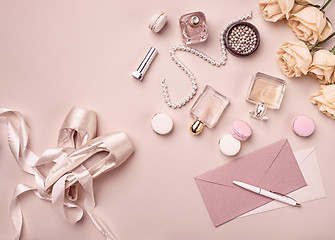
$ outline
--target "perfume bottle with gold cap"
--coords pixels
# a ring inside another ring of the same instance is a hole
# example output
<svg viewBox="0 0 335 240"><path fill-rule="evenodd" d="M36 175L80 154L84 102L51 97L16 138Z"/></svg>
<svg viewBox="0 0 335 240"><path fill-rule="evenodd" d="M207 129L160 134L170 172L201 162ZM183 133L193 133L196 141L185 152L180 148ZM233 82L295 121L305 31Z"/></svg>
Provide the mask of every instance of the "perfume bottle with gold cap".
<svg viewBox="0 0 335 240"><path fill-rule="evenodd" d="M190 130L192 134L197 135L201 133L204 125L212 129L216 124L222 113L229 103L229 99L218 92L208 85L207 85L192 107L190 111L191 116L196 120L191 124Z"/></svg>

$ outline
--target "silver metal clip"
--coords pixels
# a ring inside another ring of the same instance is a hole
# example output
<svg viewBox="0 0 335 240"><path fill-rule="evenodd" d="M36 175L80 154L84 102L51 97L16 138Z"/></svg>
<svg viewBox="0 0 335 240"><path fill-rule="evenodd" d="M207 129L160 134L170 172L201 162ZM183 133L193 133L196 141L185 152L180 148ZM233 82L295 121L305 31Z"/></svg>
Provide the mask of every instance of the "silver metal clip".
<svg viewBox="0 0 335 240"><path fill-rule="evenodd" d="M300 204L293 198L284 194L277 192L273 191L269 191L272 193L277 194L290 199L294 200L296 202L296 206L299 207L301 207L301 204Z"/></svg>

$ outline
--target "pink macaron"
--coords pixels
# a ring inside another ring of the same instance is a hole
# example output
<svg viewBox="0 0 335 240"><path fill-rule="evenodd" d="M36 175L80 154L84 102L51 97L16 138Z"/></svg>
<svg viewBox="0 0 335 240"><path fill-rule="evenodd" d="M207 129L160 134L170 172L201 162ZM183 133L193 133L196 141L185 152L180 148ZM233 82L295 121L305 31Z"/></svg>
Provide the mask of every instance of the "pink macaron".
<svg viewBox="0 0 335 240"><path fill-rule="evenodd" d="M231 133L234 137L235 138L240 141L245 141L251 136L252 132L252 130L248 123L244 122L246 121L239 120L235 120L233 124L230 129Z"/></svg>
<svg viewBox="0 0 335 240"><path fill-rule="evenodd" d="M299 115L301 116L296 116L293 120L292 125L292 129L295 134L302 137L307 137L313 134L313 133L315 129L315 124L312 118L308 116L304 115Z"/></svg>

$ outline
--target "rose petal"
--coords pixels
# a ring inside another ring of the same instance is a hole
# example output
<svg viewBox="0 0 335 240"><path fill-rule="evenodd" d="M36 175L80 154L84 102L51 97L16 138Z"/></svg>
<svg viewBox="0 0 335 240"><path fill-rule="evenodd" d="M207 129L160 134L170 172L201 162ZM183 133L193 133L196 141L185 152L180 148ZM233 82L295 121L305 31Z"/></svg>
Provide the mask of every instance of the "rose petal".
<svg viewBox="0 0 335 240"><path fill-rule="evenodd" d="M301 8L294 7L291 12L290 17L287 23L288 25L299 39L315 44L317 41L321 41L327 38L331 34L332 30L330 23L326 19L324 15L318 8L311 6L304 7L299 7Z"/></svg>
<svg viewBox="0 0 335 240"><path fill-rule="evenodd" d="M286 17L287 20L289 17L290 12L292 9L294 5L294 0L259 0L259 7L262 13L262 15L266 21L275 22Z"/></svg>
<svg viewBox="0 0 335 240"><path fill-rule="evenodd" d="M335 84L331 84L333 85L323 85L321 86L321 90L311 95L311 102L318 105L319 110L328 116L334 119L335 119Z"/></svg>
<svg viewBox="0 0 335 240"><path fill-rule="evenodd" d="M309 70L310 75L317 78L322 84L334 84L335 82L335 55L330 52L326 50L322 49L314 53L313 58L313 60Z"/></svg>

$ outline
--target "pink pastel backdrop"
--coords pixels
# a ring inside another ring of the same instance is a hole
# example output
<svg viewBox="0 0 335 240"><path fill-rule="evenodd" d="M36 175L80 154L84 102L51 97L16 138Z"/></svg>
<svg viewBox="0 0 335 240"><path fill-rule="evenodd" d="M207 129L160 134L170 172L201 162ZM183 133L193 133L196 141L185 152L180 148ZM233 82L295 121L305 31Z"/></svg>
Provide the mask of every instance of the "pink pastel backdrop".
<svg viewBox="0 0 335 240"><path fill-rule="evenodd" d="M20 111L29 123L31 149L38 155L48 148L56 146L58 132L64 118L72 106L80 106L92 109L98 114L99 134L122 130L129 134L136 148L134 155L121 167L95 180L96 212L121 240L211 240L232 239L236 240L253 239L332 239L334 235L335 192L334 121L319 112L317 108L309 102L309 96L320 89L318 82L310 77L289 80L281 73L276 61L276 50L287 40L297 40L284 22L274 24L264 21L260 14L257 1L198 1L158 1L146 0L138 1L76 0L70 1L0 0L0 106ZM287 138L295 151L316 146L327 198L303 204L301 209L290 207L234 220L217 228L213 226L194 179L196 175L232 161L235 157L226 157L219 152L217 142L222 135L228 133L232 122L237 119L245 120L252 126L253 136L242 144L241 156L283 138ZM182 43L178 23L178 19L183 13L202 10L206 15L209 28L209 38L207 42L195 47L216 59L220 59L219 34L226 23L253 10L254 16L250 22L257 26L261 35L261 45L255 54L246 58L238 58L228 55L227 66L216 68L189 54L176 53L196 75L200 92L207 83L231 99L231 103L214 129L207 129L199 136L192 136L187 130L192 120L188 112L194 101L179 110L171 110L163 101L160 84L163 78L167 79L172 99L182 98L190 88L189 78L170 60L169 51L173 45ZM23 239L55 240L60 239L104 239L86 215L78 224L72 225L57 217L53 212L49 203L36 198L31 192L20 197L24 218ZM8 148L6 126L0 125L0 239L14 239L15 232L9 216L9 205L14 187L19 183L34 184L33 177L22 171L16 163ZM259 71L282 78L288 81L287 90L280 110L268 112L270 119L264 122L249 118L248 111L255 107L244 100L252 74ZM310 138L300 138L291 131L291 121L298 114L309 114L316 122L316 132ZM165 112L173 118L175 126L172 133L167 136L159 136L151 130L150 119L157 112ZM157 47L158 55L141 83L130 76L151 46ZM147 27L149 19L158 9L168 13L168 23L159 34L152 33ZM335 2L327 7L327 15L335 22ZM327 46L335 45L334 39Z"/></svg>

